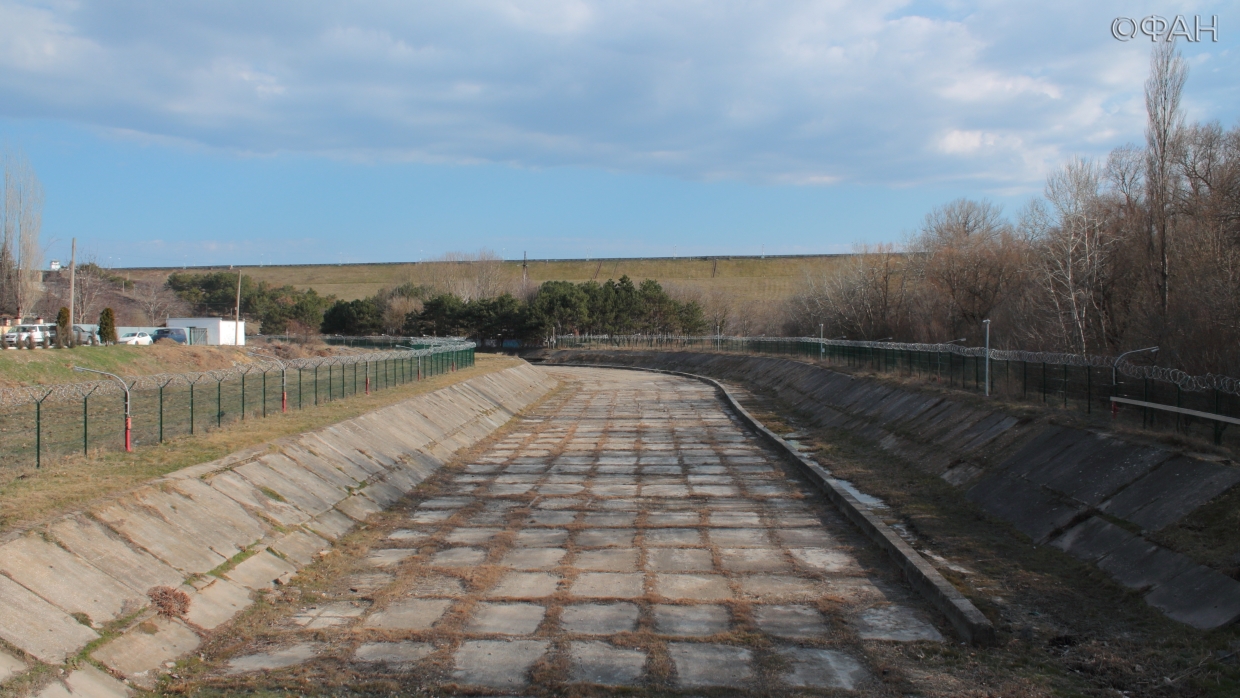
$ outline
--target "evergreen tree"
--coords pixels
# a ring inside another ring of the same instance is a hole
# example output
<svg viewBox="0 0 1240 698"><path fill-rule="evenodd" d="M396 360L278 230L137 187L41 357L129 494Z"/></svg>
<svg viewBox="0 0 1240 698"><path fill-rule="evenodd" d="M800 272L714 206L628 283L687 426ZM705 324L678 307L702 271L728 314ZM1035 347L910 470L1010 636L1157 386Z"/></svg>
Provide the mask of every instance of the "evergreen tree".
<svg viewBox="0 0 1240 698"><path fill-rule="evenodd" d="M66 307L61 307L58 313L56 322L57 326L56 340L56 344L58 348L72 347L72 339L69 309Z"/></svg>
<svg viewBox="0 0 1240 698"><path fill-rule="evenodd" d="M118 340L117 335L114 312L112 308L108 307L103 310L100 316L98 326L98 333L100 342L106 344L115 344Z"/></svg>

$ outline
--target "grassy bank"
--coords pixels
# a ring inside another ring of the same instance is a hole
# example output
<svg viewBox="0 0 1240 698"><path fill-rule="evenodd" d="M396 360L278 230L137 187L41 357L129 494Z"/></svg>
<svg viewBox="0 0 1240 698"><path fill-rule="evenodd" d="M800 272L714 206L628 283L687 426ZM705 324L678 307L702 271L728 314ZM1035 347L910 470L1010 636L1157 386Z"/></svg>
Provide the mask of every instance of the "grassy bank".
<svg viewBox="0 0 1240 698"><path fill-rule="evenodd" d="M603 281L627 275L635 280L656 279L668 289L684 288L706 293L723 292L734 302L781 300L793 294L807 273L826 273L837 269L848 257L823 255L791 258L757 257L655 259L529 261L527 269L530 284L537 285L549 280L562 280L576 283L591 280ZM289 284L299 289L313 288L322 295L332 294L344 300L352 300L372 295L382 288L396 286L407 282L428 283L437 275L437 265L455 265L464 263L429 262L425 263L242 267L247 276L279 286ZM507 261L502 264L501 274L512 287L518 288L523 274L521 261ZM134 279L163 280L178 268L127 271ZM193 269L205 272L219 269Z"/></svg>
<svg viewBox="0 0 1240 698"><path fill-rule="evenodd" d="M214 460L234 452L279 438L327 426L451 384L520 364L520 359L479 353L475 366L395 388L326 403L321 406L255 420L242 421L200 435L175 438L162 444L139 448L133 453L113 452L65 457L38 470L30 466L0 470L0 532L38 521L58 512L84 507L91 501L131 489L148 480L185 467Z"/></svg>
<svg viewBox="0 0 1240 698"><path fill-rule="evenodd" d="M239 363L249 363L257 360L239 349L211 346L189 346L160 344L148 346L81 346L70 349L0 350L0 388L27 385L69 383L96 379L71 370L74 365L113 373L124 376L206 371L227 368Z"/></svg>

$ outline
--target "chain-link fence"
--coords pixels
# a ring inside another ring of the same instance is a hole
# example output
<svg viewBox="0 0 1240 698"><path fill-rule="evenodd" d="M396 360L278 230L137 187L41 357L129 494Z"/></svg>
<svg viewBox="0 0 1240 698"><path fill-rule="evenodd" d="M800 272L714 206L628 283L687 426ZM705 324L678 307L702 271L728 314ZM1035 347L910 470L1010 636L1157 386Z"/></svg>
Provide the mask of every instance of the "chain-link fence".
<svg viewBox="0 0 1240 698"><path fill-rule="evenodd" d="M350 355L283 360L256 355L256 363L200 373L160 374L123 378L129 393L133 445L138 446L159 443L175 436L202 433L239 420L261 418L287 410L302 410L350 396L393 387L473 365L475 344L463 340L421 341L425 348L394 351L368 351ZM40 466L49 458L75 452L89 454L96 450L119 450L125 447L125 391L117 380L107 378L93 382L0 389L0 463L9 466L26 464Z"/></svg>
<svg viewBox="0 0 1240 698"><path fill-rule="evenodd" d="M989 394L1008 400L1038 402L1151 429L1173 430L1190 437L1211 439L1214 443L1240 447L1239 428L1228 434L1228 425L1240 425L1240 380L1216 375L1193 376L1179 370L1138 364L1121 357L999 350L991 349L989 364ZM946 344L915 344L810 338L625 336L557 336L556 348L634 348L788 355L859 369L893 374L985 394L987 387L987 349Z"/></svg>

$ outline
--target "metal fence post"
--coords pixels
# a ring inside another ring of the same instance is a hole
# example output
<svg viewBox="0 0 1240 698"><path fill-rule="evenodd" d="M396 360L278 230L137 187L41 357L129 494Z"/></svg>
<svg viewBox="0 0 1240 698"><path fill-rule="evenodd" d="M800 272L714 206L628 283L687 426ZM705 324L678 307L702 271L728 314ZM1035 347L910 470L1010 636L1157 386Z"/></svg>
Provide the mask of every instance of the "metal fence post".
<svg viewBox="0 0 1240 698"><path fill-rule="evenodd" d="M190 432L192 436L195 432L195 416L194 409L195 405L194 403L195 387L196 381L190 383L190 399L189 403L190 417Z"/></svg>
<svg viewBox="0 0 1240 698"><path fill-rule="evenodd" d="M222 424L222 379L217 378L217 428L221 428Z"/></svg>
<svg viewBox="0 0 1240 698"><path fill-rule="evenodd" d="M245 384L246 371L243 371L241 375L241 393L240 398L241 416L241 420L245 422L246 416Z"/></svg>

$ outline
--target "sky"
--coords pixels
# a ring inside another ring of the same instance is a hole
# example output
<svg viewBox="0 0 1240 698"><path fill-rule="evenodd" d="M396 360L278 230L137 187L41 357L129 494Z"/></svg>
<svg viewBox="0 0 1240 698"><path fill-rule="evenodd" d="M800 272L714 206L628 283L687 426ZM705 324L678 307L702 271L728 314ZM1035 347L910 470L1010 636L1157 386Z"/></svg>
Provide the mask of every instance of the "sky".
<svg viewBox="0 0 1240 698"><path fill-rule="evenodd" d="M1011 214L1040 191L1047 174L1073 156L1103 158L1112 147L1144 141L1143 96L1151 43L1145 35L1121 42L1112 35L1116 18L1183 17L1191 35L1198 24L1218 27L1179 43L1191 68L1183 104L1187 118L1237 126L1240 103L1240 13L1235 2L1045 2L853 0L460 0L313 2L0 0L0 147L25 153L44 185L43 241L48 259L66 259L71 237L85 256L112 267L409 261L486 248L509 258L546 258L843 253L861 244L900 243L933 207L962 196L999 202Z"/></svg>

